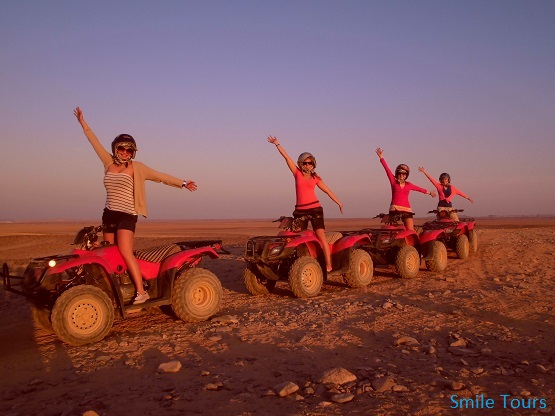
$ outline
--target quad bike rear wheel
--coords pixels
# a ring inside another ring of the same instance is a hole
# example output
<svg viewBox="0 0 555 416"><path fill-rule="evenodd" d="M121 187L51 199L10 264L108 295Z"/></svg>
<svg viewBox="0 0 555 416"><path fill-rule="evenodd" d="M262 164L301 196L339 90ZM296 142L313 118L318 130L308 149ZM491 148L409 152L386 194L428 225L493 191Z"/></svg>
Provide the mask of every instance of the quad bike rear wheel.
<svg viewBox="0 0 555 416"><path fill-rule="evenodd" d="M41 329L42 329L51 333L54 332L53 330L51 318L51 310L47 308L38 306L30 304L33 320L37 325Z"/></svg>
<svg viewBox="0 0 555 416"><path fill-rule="evenodd" d="M419 271L420 265L420 256L418 252L415 247L408 245L404 245L398 252L395 259L395 265L397 272L401 278L408 279L416 277Z"/></svg>
<svg viewBox="0 0 555 416"><path fill-rule="evenodd" d="M61 340L71 345L78 346L100 341L108 334L112 327L114 320L114 309L112 301L105 292L96 286L88 285L80 285L71 288L64 292L56 301L52 310L51 318L53 330Z"/></svg>
<svg viewBox="0 0 555 416"><path fill-rule="evenodd" d="M349 267L348 271L345 275L344 278L348 286L352 288L357 288L366 286L371 283L373 276L373 262L371 256L365 251L361 249L356 249L351 251L349 258Z"/></svg>
<svg viewBox="0 0 555 416"><path fill-rule="evenodd" d="M470 249L469 240L467 236L463 234L464 235L459 235L456 240L455 251L457 255L458 258L464 260L468 258Z"/></svg>
<svg viewBox="0 0 555 416"><path fill-rule="evenodd" d="M317 260L311 257L299 257L293 264L289 272L289 281L291 289L294 295L299 298L307 298L316 296L321 290L323 283L323 273L320 265Z"/></svg>
<svg viewBox="0 0 555 416"><path fill-rule="evenodd" d="M431 259L426 261L426 265L427 269L433 272L442 272L447 266L447 261L448 257L447 254L447 250L443 242L439 241L433 241L430 247L431 253Z"/></svg>
<svg viewBox="0 0 555 416"><path fill-rule="evenodd" d="M205 321L214 315L220 310L223 293L221 284L218 278L211 272L205 269L199 268L193 268L186 270L180 274L174 284L172 296L172 307L176 315L184 321L191 322Z"/></svg>
<svg viewBox="0 0 555 416"><path fill-rule="evenodd" d="M271 280L261 276L259 274L247 267L244 272L244 282L247 289L252 295L268 295L272 292L276 285L277 281Z"/></svg>
<svg viewBox="0 0 555 416"><path fill-rule="evenodd" d="M478 251L478 236L476 230L472 229L470 229L468 234L469 246L469 254L472 255L476 255Z"/></svg>

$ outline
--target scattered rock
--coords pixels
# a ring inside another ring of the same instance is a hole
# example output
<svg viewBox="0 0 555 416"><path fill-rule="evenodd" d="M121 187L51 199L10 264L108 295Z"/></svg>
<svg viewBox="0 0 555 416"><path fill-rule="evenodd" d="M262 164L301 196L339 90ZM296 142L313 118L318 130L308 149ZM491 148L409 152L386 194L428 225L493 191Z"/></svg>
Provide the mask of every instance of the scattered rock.
<svg viewBox="0 0 555 416"><path fill-rule="evenodd" d="M376 392L382 393L383 392L392 390L393 386L395 385L395 381L390 377L380 377L380 378L373 379L371 383L373 388Z"/></svg>
<svg viewBox="0 0 555 416"><path fill-rule="evenodd" d="M239 322L239 318L237 316L229 315L223 315L225 316L221 316L212 318L211 322L218 323L224 323L228 324L230 323L234 324Z"/></svg>
<svg viewBox="0 0 555 416"><path fill-rule="evenodd" d="M342 385L357 380L356 376L347 370L341 367L337 367L339 368L334 368L327 371L320 376L318 382L324 384L333 384Z"/></svg>
<svg viewBox="0 0 555 416"><path fill-rule="evenodd" d="M174 373L180 371L182 367L182 365L180 361L173 361L169 362L160 364L157 370L158 373Z"/></svg>
<svg viewBox="0 0 555 416"><path fill-rule="evenodd" d="M408 336L403 336L399 338L395 340L394 340L393 344L397 346L399 345L416 346L420 345L420 344L415 338Z"/></svg>
<svg viewBox="0 0 555 416"><path fill-rule="evenodd" d="M286 381L274 386L273 390L275 391L278 396L283 397L284 397L297 392L299 390L299 386L298 385L294 383L289 381Z"/></svg>
<svg viewBox="0 0 555 416"><path fill-rule="evenodd" d="M355 397L353 394L349 393L339 393L335 394L331 394L328 399L332 402L339 403L345 403L351 401Z"/></svg>

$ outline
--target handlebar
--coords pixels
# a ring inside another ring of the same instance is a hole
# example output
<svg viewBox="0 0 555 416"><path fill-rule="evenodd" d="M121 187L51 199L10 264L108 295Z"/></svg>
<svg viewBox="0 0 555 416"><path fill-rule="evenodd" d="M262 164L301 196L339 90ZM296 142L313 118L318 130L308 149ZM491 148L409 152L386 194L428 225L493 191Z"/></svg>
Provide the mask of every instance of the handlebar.
<svg viewBox="0 0 555 416"><path fill-rule="evenodd" d="M452 209L450 210L448 211L450 212L464 212L464 209ZM437 210L433 210L427 212L429 213L438 214L440 211L436 209Z"/></svg>

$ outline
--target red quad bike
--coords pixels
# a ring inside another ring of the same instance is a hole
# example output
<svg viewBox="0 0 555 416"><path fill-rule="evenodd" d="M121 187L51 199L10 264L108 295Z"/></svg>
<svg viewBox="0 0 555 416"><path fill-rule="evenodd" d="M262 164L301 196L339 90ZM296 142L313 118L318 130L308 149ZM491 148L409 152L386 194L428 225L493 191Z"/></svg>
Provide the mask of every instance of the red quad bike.
<svg viewBox="0 0 555 416"><path fill-rule="evenodd" d="M102 226L83 228L76 236L73 244L80 245L71 254L43 257L32 260L22 276L11 276L5 262L1 273L5 290L25 296L30 303L35 322L44 329L52 331L64 342L77 346L102 340L109 332L113 324L116 309L123 319L131 312L145 307L171 305L177 317L185 321L194 322L206 320L219 311L222 297L222 286L217 277L210 271L195 267L205 255L214 259L219 257L217 250L225 251L221 245L221 240L193 241L178 242L166 246L135 251L145 287L151 298L141 305L132 305L135 295L135 288L127 271L126 265L116 245L110 245L105 242L98 244L98 233L102 231Z"/></svg>
<svg viewBox="0 0 555 416"><path fill-rule="evenodd" d="M420 268L421 260L425 260L428 269L434 271L441 271L446 268L447 260L447 255L445 247L441 241L442 230L432 230L419 234L411 230L407 230L402 221L401 215L393 215L381 213L373 218L381 218L384 224L379 228L364 229L360 231L371 235L371 242L366 248L376 265L393 265L401 278L409 279L417 276Z"/></svg>
<svg viewBox="0 0 555 416"><path fill-rule="evenodd" d="M330 232L326 233L331 252L333 271L326 273L324 253L320 241L312 230L300 230L300 223L309 217L302 217L296 220L291 217L280 217L276 222L280 222L279 227L283 229L275 236L261 236L250 238L246 244L245 259L247 264L244 274L244 280L247 290L254 295L266 295L272 292L278 280L287 280L294 295L299 298L307 298L316 296L320 291L324 281L331 275L341 275L348 286L354 288L366 286L370 283L373 277L373 264L372 259L368 253L359 247L369 244L370 236L364 233L353 234L344 236L341 232Z"/></svg>
<svg viewBox="0 0 555 416"><path fill-rule="evenodd" d="M446 247L454 251L459 259L466 259L470 255L476 254L478 250L478 239L475 227L475 220L472 218L462 218L458 221L454 221L449 217L449 213L445 211L432 210L427 213L436 214L436 220L427 222L422 225L423 231L440 230L444 230L445 236L443 237ZM462 212L465 210L454 209L450 212Z"/></svg>

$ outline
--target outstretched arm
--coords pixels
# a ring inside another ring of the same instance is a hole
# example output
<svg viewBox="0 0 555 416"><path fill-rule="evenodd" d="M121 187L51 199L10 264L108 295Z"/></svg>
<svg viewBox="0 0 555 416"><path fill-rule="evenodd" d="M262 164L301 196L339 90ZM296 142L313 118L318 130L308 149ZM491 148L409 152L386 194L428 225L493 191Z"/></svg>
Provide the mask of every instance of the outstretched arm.
<svg viewBox="0 0 555 416"><path fill-rule="evenodd" d="M83 113L79 106L74 109L74 114L82 127L84 131L87 130L91 129L90 128L85 121Z"/></svg>
<svg viewBox="0 0 555 416"><path fill-rule="evenodd" d="M419 167L419 171L425 174L425 175L435 186L435 181L431 175L426 171L424 167Z"/></svg>
<svg viewBox="0 0 555 416"><path fill-rule="evenodd" d="M321 179L319 182L318 180L317 186L331 198L339 207L341 213L343 214L343 205L334 194Z"/></svg>
<svg viewBox="0 0 555 416"><path fill-rule="evenodd" d="M101 145L98 139L94 133L85 121L83 113L79 106L74 109L74 114L83 129L85 135L93 147L93 148L103 163L106 170L109 165L113 163L112 155Z"/></svg>
<svg viewBox="0 0 555 416"><path fill-rule="evenodd" d="M298 168L294 162L289 156L285 150L280 144L277 138L273 136L268 136L267 141L270 143L275 145L279 152L284 158L287 164L287 165L294 175Z"/></svg>

